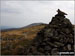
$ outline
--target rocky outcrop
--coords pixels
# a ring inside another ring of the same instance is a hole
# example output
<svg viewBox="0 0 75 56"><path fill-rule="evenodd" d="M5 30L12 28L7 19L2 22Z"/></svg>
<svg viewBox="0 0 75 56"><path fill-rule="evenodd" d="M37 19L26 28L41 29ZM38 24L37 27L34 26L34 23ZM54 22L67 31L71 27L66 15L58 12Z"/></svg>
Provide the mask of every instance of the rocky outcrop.
<svg viewBox="0 0 75 56"><path fill-rule="evenodd" d="M62 51L67 52L71 52L72 51L73 53L74 49L74 30L72 25L69 19L66 18L64 14L63 15L59 15L62 14L63 12L60 13L56 14L54 18L53 16L52 19L50 23L43 29L39 32L38 33L36 37L33 41L32 43L28 48L27 50L26 48L25 54L30 55L46 55L59 54L59 52L64 52Z"/></svg>

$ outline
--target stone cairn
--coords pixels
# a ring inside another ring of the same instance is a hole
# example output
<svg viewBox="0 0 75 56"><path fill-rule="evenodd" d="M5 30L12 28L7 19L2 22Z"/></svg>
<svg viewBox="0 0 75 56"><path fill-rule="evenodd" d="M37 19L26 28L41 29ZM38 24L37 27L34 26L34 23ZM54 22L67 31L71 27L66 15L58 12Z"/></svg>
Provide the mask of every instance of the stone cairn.
<svg viewBox="0 0 75 56"><path fill-rule="evenodd" d="M38 33L37 35L30 46L25 50L25 55L53 55L56 54L54 55L59 54L59 52L74 52L74 31L73 26L69 20L70 19L68 19L64 16L67 15L67 14L61 11L60 10L59 8L57 12L59 12L54 16L56 17L53 17L50 23L44 28L39 32Z"/></svg>

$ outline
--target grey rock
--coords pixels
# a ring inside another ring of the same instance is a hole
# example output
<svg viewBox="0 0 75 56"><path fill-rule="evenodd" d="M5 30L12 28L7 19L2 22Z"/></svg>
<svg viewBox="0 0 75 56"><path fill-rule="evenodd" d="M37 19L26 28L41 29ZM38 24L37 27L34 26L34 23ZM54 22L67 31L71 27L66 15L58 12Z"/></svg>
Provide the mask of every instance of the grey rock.
<svg viewBox="0 0 75 56"><path fill-rule="evenodd" d="M51 50L51 47L49 46L45 46L45 51L47 51Z"/></svg>

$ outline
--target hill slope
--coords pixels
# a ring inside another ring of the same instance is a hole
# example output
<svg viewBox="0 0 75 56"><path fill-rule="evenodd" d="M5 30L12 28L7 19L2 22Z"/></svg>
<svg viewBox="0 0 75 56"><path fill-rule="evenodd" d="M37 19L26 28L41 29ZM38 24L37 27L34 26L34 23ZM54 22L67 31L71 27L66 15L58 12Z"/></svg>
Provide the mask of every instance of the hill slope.
<svg viewBox="0 0 75 56"><path fill-rule="evenodd" d="M2 32L1 33L1 41L2 39L1 44L1 54L14 54L12 55L17 54L20 52L18 51L20 48L24 48L32 42L29 42L33 39L34 39L38 32L46 26L46 24L42 24L44 25L39 25L26 28L24 28L12 30L8 31L10 30Z"/></svg>

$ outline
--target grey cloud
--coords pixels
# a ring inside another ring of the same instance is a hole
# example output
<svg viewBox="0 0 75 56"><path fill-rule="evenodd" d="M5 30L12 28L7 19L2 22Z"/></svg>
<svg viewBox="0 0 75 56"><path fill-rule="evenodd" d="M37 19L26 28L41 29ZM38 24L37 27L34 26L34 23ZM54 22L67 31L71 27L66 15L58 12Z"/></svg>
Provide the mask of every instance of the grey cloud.
<svg viewBox="0 0 75 56"><path fill-rule="evenodd" d="M17 13L15 14L21 13L19 11L12 9L5 8L1 8L0 11L2 13Z"/></svg>
<svg viewBox="0 0 75 56"><path fill-rule="evenodd" d="M63 12L64 10L67 14L68 13L67 19L68 18L70 18L71 21L74 25L74 9L73 5L74 7L74 2L72 1L5 1L0 4L2 4L1 7L2 11L1 9L1 23L2 25L13 26L20 27L25 26L32 23L40 22L49 23L52 17L56 14L56 11L59 7Z"/></svg>

